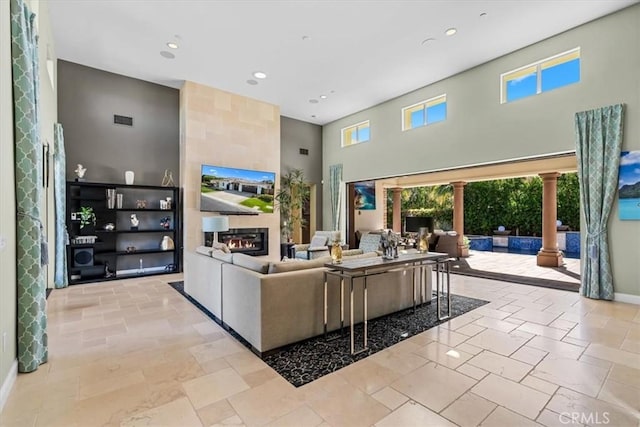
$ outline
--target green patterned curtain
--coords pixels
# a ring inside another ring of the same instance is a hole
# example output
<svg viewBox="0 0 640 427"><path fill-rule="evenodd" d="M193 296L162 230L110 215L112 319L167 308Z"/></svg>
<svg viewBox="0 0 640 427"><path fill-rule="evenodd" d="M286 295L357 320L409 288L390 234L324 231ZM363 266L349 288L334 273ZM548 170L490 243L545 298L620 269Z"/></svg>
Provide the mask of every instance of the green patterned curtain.
<svg viewBox="0 0 640 427"><path fill-rule="evenodd" d="M575 132L581 204L586 223L585 257L582 266L582 281L580 294L590 298L612 300L614 296L614 288L608 246L608 220L616 191L619 163L623 134L623 121L624 109L622 104L581 112L575 114Z"/></svg>
<svg viewBox="0 0 640 427"><path fill-rule="evenodd" d="M331 208L332 210L332 230L339 230L340 222L339 223L340 215L340 203L342 176L343 167L342 164L330 165L330 184L329 182Z"/></svg>
<svg viewBox="0 0 640 427"><path fill-rule="evenodd" d="M66 167L64 141L63 129L61 124L57 123L54 126L54 152L53 156L54 164L54 192L55 214L55 263L54 284L56 288L63 288L68 286L68 280L66 259L66 246L68 243L68 235L65 222L66 202L65 194L66 188Z"/></svg>
<svg viewBox="0 0 640 427"><path fill-rule="evenodd" d="M11 46L13 85L15 142L15 169L17 216L17 310L18 368L20 372L31 372L47 361L46 306L45 284L41 260L41 250L42 228L40 221L40 204L42 176L42 146L39 140L38 81L38 60L37 37L35 30L35 17L22 0L10 0L12 42Z"/></svg>

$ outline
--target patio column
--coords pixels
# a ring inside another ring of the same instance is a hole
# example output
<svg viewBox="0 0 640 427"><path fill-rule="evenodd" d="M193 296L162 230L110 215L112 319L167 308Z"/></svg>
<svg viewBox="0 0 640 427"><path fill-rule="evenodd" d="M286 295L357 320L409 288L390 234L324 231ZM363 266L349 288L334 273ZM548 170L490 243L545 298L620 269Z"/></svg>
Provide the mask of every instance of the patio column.
<svg viewBox="0 0 640 427"><path fill-rule="evenodd" d="M468 253L468 248L463 244L464 226L464 187L467 182L459 181L457 182L452 182L454 190L454 194L453 225L454 229L457 233L458 256L466 256Z"/></svg>
<svg viewBox="0 0 640 427"><path fill-rule="evenodd" d="M543 218L542 231L542 247L537 256L537 266L558 267L563 264L562 253L558 250L557 235L557 179L561 173L553 172L538 175L543 179L543 210L542 214Z"/></svg>
<svg viewBox="0 0 640 427"><path fill-rule="evenodd" d="M401 210L402 206L401 199L402 188L393 188L393 232L401 233L402 229L401 214Z"/></svg>

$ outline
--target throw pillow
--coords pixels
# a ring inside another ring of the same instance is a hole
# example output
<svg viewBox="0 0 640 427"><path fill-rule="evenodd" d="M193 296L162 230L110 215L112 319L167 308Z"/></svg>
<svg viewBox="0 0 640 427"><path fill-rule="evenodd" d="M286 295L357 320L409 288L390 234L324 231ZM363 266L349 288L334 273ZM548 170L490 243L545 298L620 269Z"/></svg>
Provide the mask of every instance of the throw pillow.
<svg viewBox="0 0 640 427"><path fill-rule="evenodd" d="M231 252L227 245L223 243L217 242L213 242L212 247L212 249L217 249L222 251L226 253L230 253Z"/></svg>

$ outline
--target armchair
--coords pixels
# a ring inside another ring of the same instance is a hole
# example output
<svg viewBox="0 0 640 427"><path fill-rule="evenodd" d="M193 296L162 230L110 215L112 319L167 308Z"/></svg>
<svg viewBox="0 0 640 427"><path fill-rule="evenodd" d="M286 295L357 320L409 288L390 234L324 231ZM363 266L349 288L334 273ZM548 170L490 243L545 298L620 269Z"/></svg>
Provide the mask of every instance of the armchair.
<svg viewBox="0 0 640 427"><path fill-rule="evenodd" d="M309 244L298 244L294 246L296 259L310 260L331 255L329 247L330 241L335 232L331 231L316 231Z"/></svg>

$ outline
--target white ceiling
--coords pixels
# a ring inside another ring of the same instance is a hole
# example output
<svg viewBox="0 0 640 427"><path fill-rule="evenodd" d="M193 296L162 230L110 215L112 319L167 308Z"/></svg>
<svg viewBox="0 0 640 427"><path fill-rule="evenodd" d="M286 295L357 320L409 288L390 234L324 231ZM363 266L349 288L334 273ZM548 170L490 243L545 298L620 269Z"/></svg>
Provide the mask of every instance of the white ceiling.
<svg viewBox="0 0 640 427"><path fill-rule="evenodd" d="M186 79L281 106L281 115L313 123L324 124L442 79L635 3L640 0L451 0L447 1L327 0L227 0L49 0L57 58L179 89ZM256 70L267 72L268 78L255 85L246 84ZM455 26L459 32L451 37L444 36L444 30ZM171 51L176 58L165 60L160 51ZM180 49L170 50L165 44L176 40ZM428 37L436 40L422 45Z"/></svg>

